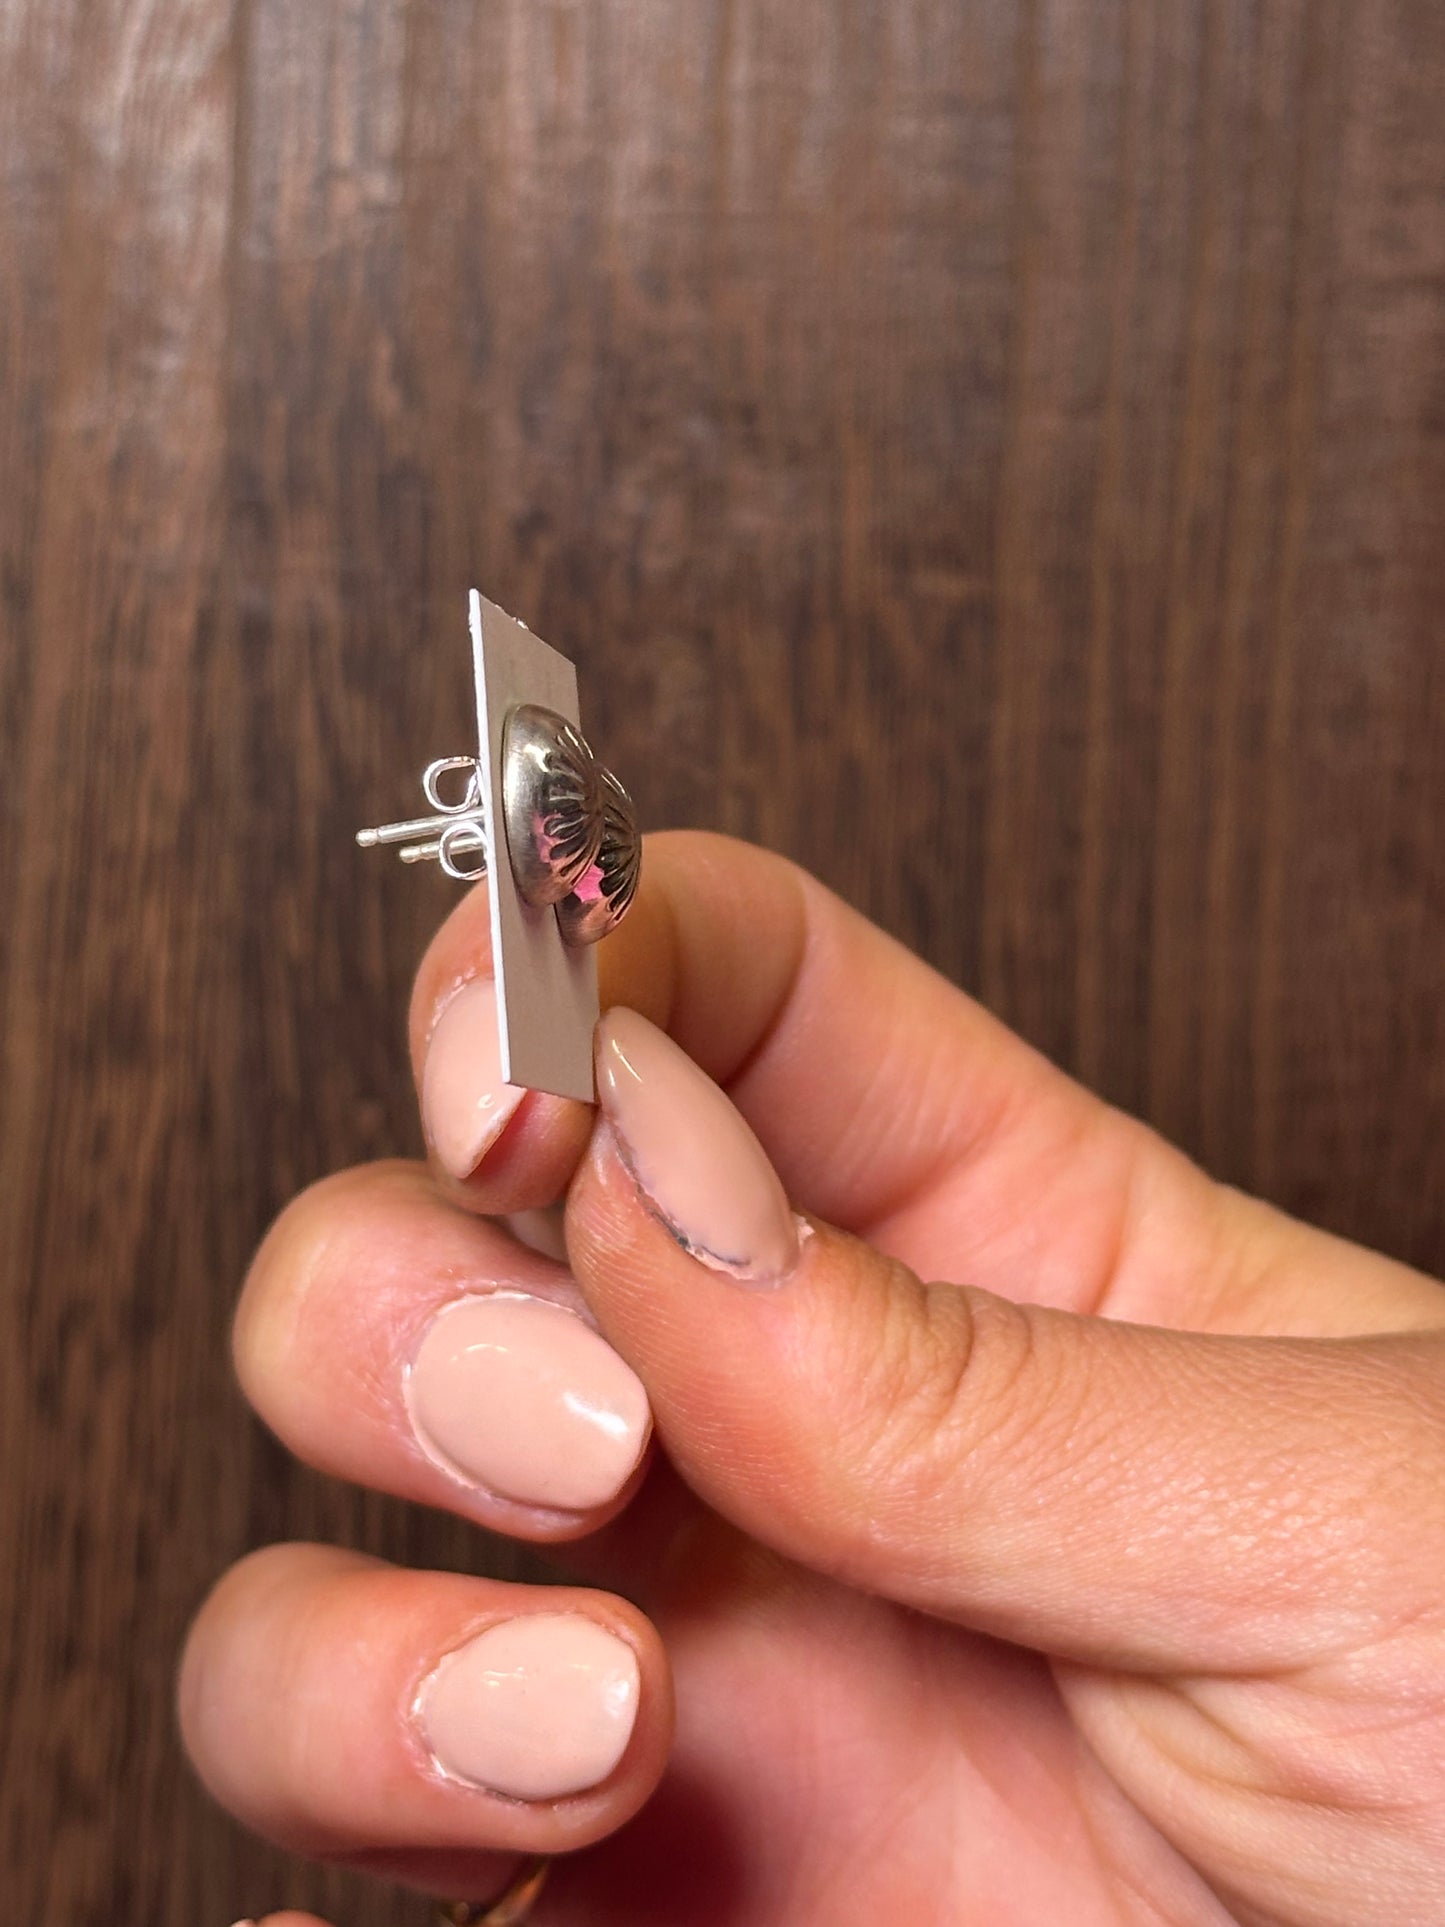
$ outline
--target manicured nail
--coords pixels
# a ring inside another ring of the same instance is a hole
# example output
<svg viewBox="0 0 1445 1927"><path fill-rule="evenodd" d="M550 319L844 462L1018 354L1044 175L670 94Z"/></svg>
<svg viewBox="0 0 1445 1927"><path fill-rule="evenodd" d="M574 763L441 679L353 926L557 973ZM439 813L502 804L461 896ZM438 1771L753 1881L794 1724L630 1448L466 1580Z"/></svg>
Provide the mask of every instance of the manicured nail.
<svg viewBox="0 0 1445 1927"><path fill-rule="evenodd" d="M755 1135L722 1090L664 1033L633 1011L614 1008L598 1026L597 1079L600 1104L615 1130L634 1178L682 1246L706 1264L752 1282L777 1282L791 1270L799 1253L798 1226L780 1182Z"/></svg>
<svg viewBox="0 0 1445 1927"><path fill-rule="evenodd" d="M576 1614L539 1614L494 1625L442 1661L423 1686L416 1705L422 1728L437 1764L451 1777L511 1798L534 1801L553 1800L584 1791L607 1780L625 1753L636 1716L640 1687L639 1665L631 1647L589 1618Z"/></svg>
<svg viewBox="0 0 1445 1927"><path fill-rule="evenodd" d="M430 1456L456 1477L518 1503L568 1511L584 1511L611 1501L634 1471L649 1435L650 1413L646 1391L632 1369L583 1319L564 1307L523 1293L499 1292L462 1299L445 1307L427 1328L406 1379L406 1401L416 1436Z"/></svg>
<svg viewBox="0 0 1445 1927"><path fill-rule="evenodd" d="M475 978L461 987L442 1010L428 1044L423 1071L421 1101L425 1131L439 1161L449 1174L460 1180L470 1176L525 1094L521 1088L504 1083L501 1074L495 986L490 978Z"/></svg>

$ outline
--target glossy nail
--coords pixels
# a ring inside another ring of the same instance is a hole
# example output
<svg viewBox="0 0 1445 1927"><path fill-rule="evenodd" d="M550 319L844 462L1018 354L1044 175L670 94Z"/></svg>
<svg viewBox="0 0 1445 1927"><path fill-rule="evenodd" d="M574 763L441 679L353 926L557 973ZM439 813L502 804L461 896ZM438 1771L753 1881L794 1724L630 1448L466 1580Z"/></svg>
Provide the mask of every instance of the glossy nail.
<svg viewBox="0 0 1445 1927"><path fill-rule="evenodd" d="M623 1757L635 1722L640 1690L639 1666L630 1645L581 1614L540 1614L496 1624L444 1659L423 1685L416 1707L422 1729L437 1764L451 1777L514 1799L545 1802L578 1793L605 1782Z"/></svg>
<svg viewBox="0 0 1445 1927"><path fill-rule="evenodd" d="M702 1262L752 1283L778 1282L792 1269L799 1252L798 1226L780 1182L755 1135L722 1090L662 1031L631 1010L613 1009L598 1028L597 1079L600 1102L615 1131L632 1174L659 1215L684 1247Z"/></svg>
<svg viewBox="0 0 1445 1927"><path fill-rule="evenodd" d="M421 1106L427 1137L440 1163L450 1175L460 1180L469 1176L505 1125L526 1092L502 1080L495 986L490 978L477 978L463 985L443 1008L427 1046L422 1079Z"/></svg>
<svg viewBox="0 0 1445 1927"><path fill-rule="evenodd" d="M610 1502L630 1477L648 1439L651 1415L645 1390L633 1370L581 1317L560 1305L519 1292L498 1292L461 1299L444 1308L427 1329L406 1378L406 1402L415 1432L427 1454L458 1478L518 1503L566 1511L584 1511Z"/></svg>

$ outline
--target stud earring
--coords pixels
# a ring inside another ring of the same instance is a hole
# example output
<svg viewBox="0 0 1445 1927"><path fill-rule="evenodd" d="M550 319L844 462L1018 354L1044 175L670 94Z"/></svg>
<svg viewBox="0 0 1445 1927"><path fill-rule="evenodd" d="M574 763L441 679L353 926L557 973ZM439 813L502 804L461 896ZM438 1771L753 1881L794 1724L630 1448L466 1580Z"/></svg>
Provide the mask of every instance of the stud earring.
<svg viewBox="0 0 1445 1927"><path fill-rule="evenodd" d="M488 878L503 1077L507 1082L593 1101L592 1034L598 1012L594 945L620 922L635 897L642 846L631 799L617 778L597 761L580 730L574 666L473 589L469 602L479 754L438 758L427 766L421 783L431 814L358 832L361 846L395 845L403 862L435 860L448 875L466 883Z"/></svg>

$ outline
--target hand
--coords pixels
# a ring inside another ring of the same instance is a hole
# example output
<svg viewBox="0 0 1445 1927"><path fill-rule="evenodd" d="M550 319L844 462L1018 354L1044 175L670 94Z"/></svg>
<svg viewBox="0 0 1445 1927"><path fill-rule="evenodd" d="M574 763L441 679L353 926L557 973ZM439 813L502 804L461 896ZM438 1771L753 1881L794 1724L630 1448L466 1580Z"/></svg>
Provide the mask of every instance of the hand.
<svg viewBox="0 0 1445 1927"><path fill-rule="evenodd" d="M1076 1087L957 991L785 862L713 837L651 838L639 904L603 953L602 1110L501 1090L488 1049L486 904L474 893L441 930L419 974L411 1030L435 1172L394 1164L330 1179L288 1209L259 1253L237 1318L237 1366L256 1408L293 1451L329 1471L533 1540L560 1542L589 1592L402 1571L317 1546L269 1548L223 1579L195 1625L180 1684L184 1732L203 1777L230 1808L279 1841L446 1892L487 1894L520 1852L567 1851L534 1917L539 1927L840 1927L885 1920L1033 1927L1142 1921L1409 1925L1445 1920L1445 1301L1436 1283L1216 1185L1149 1132ZM538 1712L509 1743L509 1665L438 1661L483 1629L544 1615L522 1644ZM567 1272L490 1221L566 1194ZM662 1449L648 1469L641 1381Z"/></svg>

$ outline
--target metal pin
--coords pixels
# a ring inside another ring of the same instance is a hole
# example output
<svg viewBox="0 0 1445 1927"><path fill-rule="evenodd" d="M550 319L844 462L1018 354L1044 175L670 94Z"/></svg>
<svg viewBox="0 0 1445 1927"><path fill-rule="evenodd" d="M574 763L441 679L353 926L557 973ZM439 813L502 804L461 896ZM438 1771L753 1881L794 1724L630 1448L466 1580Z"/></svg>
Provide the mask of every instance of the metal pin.
<svg viewBox="0 0 1445 1927"><path fill-rule="evenodd" d="M445 815L414 819L362 830L356 833L356 843L364 848L408 842L419 837L425 837L429 831L445 829L455 819ZM403 861L415 860L404 850L400 853ZM478 816L478 835L483 836L483 826Z"/></svg>
<svg viewBox="0 0 1445 1927"><path fill-rule="evenodd" d="M483 863L472 873L479 876L485 874L486 839L480 827L474 832L468 831L461 826L453 826L462 831L451 840L453 853L463 853L478 850L483 853ZM397 852L401 861L408 864L439 859L442 853L442 836L403 847Z"/></svg>

